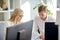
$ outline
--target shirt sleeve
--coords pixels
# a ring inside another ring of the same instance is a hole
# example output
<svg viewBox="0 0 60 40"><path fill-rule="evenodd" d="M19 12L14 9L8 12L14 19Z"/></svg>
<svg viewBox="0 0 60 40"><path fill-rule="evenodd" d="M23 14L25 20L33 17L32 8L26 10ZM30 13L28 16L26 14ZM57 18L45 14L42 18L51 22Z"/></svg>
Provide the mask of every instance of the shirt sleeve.
<svg viewBox="0 0 60 40"><path fill-rule="evenodd" d="M38 29L35 19L33 22L32 34L31 40L33 40L37 38L37 36L38 38L40 34L38 33Z"/></svg>

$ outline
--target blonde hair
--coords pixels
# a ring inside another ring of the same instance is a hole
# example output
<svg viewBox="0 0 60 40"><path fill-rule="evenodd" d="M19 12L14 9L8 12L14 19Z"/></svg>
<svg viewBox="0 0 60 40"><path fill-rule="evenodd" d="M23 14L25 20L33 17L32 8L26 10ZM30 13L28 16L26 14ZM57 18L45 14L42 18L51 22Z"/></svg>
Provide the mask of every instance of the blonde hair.
<svg viewBox="0 0 60 40"><path fill-rule="evenodd" d="M14 22L17 16L20 16L18 15L22 14L23 11L19 8L16 8L13 12L9 20L9 21Z"/></svg>

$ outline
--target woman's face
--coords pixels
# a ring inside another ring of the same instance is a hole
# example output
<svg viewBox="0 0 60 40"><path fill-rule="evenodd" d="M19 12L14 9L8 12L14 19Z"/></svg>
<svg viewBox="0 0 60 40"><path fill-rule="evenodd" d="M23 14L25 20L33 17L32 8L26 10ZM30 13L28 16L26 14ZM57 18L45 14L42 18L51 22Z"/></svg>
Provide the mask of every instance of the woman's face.
<svg viewBox="0 0 60 40"><path fill-rule="evenodd" d="M43 11L39 12L39 14L40 18L45 19L47 16L47 12Z"/></svg>
<svg viewBox="0 0 60 40"><path fill-rule="evenodd" d="M21 13L20 15L18 15L16 19L18 23L19 22L20 22L23 16Z"/></svg>

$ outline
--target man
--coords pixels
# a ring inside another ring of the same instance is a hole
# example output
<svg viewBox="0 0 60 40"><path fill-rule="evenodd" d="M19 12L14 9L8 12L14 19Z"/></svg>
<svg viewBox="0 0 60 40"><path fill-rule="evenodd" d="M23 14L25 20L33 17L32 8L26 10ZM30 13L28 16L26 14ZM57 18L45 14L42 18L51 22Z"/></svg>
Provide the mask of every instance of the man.
<svg viewBox="0 0 60 40"><path fill-rule="evenodd" d="M41 39L44 40L45 36L44 36L44 33L45 33L45 22L55 22L54 19L52 17L48 16L47 10L45 5L42 5L38 8L38 14L39 16L36 17L34 20L34 22L33 22L32 39L31 40L34 40L38 38L38 39ZM38 32L39 29L39 32ZM40 33L39 33L40 32Z"/></svg>

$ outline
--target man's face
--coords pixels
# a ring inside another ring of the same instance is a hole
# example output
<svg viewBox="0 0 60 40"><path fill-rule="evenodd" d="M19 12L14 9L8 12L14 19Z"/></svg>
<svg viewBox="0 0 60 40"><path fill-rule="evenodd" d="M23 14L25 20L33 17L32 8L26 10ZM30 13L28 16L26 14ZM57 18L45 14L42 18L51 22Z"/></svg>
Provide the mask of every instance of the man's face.
<svg viewBox="0 0 60 40"><path fill-rule="evenodd" d="M39 11L39 16L43 19L45 19L47 16L47 12L43 11L41 11L40 13Z"/></svg>

